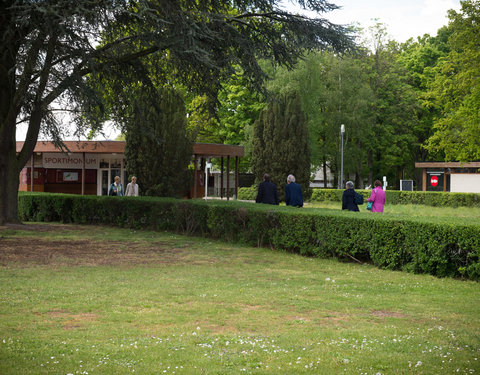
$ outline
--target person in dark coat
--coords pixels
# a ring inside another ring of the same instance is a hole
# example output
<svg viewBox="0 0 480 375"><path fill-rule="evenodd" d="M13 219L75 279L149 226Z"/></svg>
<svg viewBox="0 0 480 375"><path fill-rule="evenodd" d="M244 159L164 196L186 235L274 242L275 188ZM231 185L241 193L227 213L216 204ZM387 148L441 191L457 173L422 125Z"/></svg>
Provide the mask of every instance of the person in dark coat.
<svg viewBox="0 0 480 375"><path fill-rule="evenodd" d="M295 182L295 178L291 173L287 178L287 184L285 187L285 197L286 205L289 206L299 207L303 207L303 198L301 186Z"/></svg>
<svg viewBox="0 0 480 375"><path fill-rule="evenodd" d="M264 181L259 185L256 199L256 203L262 203L275 205L279 205L279 201L277 187L272 181L271 183L269 174L264 174Z"/></svg>
<svg viewBox="0 0 480 375"><path fill-rule="evenodd" d="M342 198L342 210L357 211L359 211L358 205L355 202L355 194L354 185L352 181L348 181L346 184L346 189L343 193Z"/></svg>

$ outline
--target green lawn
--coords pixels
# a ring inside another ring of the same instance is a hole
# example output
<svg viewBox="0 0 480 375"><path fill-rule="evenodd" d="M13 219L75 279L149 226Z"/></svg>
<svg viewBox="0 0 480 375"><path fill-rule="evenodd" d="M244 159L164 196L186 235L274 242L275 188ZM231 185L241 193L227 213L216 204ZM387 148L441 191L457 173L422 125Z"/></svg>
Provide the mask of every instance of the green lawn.
<svg viewBox="0 0 480 375"><path fill-rule="evenodd" d="M411 204L407 205L389 205L387 201L384 212L385 216L403 218L412 218L432 220L433 219L449 219L456 220L457 222L477 224L480 222L480 208L472 207L459 207L455 208L451 207L437 207L421 205L415 205ZM306 203L305 208L312 209L325 209L337 211L341 210L341 202L336 202L327 201L323 202L312 202ZM360 206L360 211L372 214L366 210L366 204Z"/></svg>
<svg viewBox="0 0 480 375"><path fill-rule="evenodd" d="M480 288L478 283L380 270L367 265L347 264L331 260L316 259L262 248L254 248L171 234L103 227L34 223L19 227L0 227L0 374L277 374L475 374L480 372Z"/></svg>

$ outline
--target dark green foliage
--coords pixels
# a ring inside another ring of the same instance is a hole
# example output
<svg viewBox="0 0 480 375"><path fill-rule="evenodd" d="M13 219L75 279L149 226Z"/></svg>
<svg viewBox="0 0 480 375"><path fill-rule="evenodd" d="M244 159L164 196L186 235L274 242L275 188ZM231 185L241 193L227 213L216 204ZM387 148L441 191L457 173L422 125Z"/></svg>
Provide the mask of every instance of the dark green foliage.
<svg viewBox="0 0 480 375"><path fill-rule="evenodd" d="M289 174L293 174L296 178L296 182L302 186L304 197L308 197L310 192L309 184L310 180L310 159L309 138L306 117L302 110L301 101L298 93L294 92L282 95L277 99L272 100L268 106L261 114L259 120L255 122L254 129L252 163L252 167L257 183L262 182L264 173L270 174L272 181L278 186L280 199L283 199L284 193L283 188L286 183L286 179Z"/></svg>
<svg viewBox="0 0 480 375"><path fill-rule="evenodd" d="M183 196L189 189L189 181L186 170L192 154L192 144L186 133L186 120L184 103L182 97L175 90L168 88L162 88L151 94L146 91L138 90L137 95L132 100L132 109L130 115L125 117L126 139L126 146L125 150L126 166L129 173L137 176L141 187L140 191L141 195L160 196Z"/></svg>
<svg viewBox="0 0 480 375"><path fill-rule="evenodd" d="M464 277L480 281L480 225L463 225L391 218L376 215L342 212L302 210L286 207L277 207L237 202L223 202L185 201L168 198L89 196L36 193L28 193L19 195L19 209L22 220L43 221L60 221L69 223L114 225L124 227L177 231L189 235L198 235L257 246L267 246L309 256L334 257L349 261L353 259L371 262L381 268L404 270L441 276Z"/></svg>
<svg viewBox="0 0 480 375"><path fill-rule="evenodd" d="M257 194L258 188L257 186L253 186L251 187L242 187L238 189L238 199L241 200L255 200Z"/></svg>
<svg viewBox="0 0 480 375"><path fill-rule="evenodd" d="M387 204L418 204L430 206L449 207L480 207L480 194L470 193L431 192L427 192L419 191L419 192L387 190L386 193L386 200ZM310 200L313 202L326 201L336 201L341 202L343 190L335 189L314 189ZM371 190L355 190L363 195L365 199L370 197ZM239 198L243 200L248 198Z"/></svg>

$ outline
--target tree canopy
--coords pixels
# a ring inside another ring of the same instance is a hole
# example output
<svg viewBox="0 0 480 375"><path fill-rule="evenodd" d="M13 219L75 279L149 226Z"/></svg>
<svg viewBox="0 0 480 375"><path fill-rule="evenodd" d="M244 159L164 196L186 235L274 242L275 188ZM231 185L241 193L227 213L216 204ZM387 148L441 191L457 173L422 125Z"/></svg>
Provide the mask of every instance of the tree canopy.
<svg viewBox="0 0 480 375"><path fill-rule="evenodd" d="M292 66L305 49L319 49L330 47L340 51L353 45L345 27L334 25L322 18L309 18L288 13L280 8L280 1L242 0L223 2L212 0L132 0L128 1L102 0L93 1L87 0L5 0L0 3L0 172L0 179L8 182L0 187L0 222L17 221L18 174L31 155L40 131L56 142L62 141L59 122L55 114L55 107L67 109L74 115L78 125L83 125L96 116L84 116L83 108L101 108L100 98L86 83L88 74L122 75L126 68L148 75L149 66L143 63L142 58L151 55L164 63L179 81L186 83L191 89L214 96L225 77L230 77L236 64L242 68L249 83L254 87L260 87L266 76L258 65L258 58L267 58L278 64ZM325 0L298 0L300 6L320 13L335 9L334 5ZM15 134L16 126L21 123L29 124L26 139L20 154L16 155Z"/></svg>

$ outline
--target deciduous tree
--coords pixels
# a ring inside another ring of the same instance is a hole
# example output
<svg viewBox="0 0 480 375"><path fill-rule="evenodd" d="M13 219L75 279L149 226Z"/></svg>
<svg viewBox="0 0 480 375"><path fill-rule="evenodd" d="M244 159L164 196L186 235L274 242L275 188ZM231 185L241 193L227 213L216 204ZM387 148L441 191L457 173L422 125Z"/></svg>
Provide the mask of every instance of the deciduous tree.
<svg viewBox="0 0 480 375"><path fill-rule="evenodd" d="M166 60L178 78L188 83L189 87L214 96L223 80L234 72L234 65L241 66L250 84L260 87L265 77L257 62L258 57L270 59L280 64L291 65L305 49L332 47L337 51L350 47L351 41L343 27L336 26L321 18L313 19L283 11L279 6L280 1L242 0L227 2L208 0L187 1L179 0L132 0L128 1L102 0L93 1L87 0L5 0L0 3L0 164L0 223L18 220L17 200L19 173L32 154L41 130L56 142L61 142L57 120L54 114L53 104L63 103L78 114L79 124L86 118L80 110L87 103L98 105L97 98L87 87L85 77L92 73L111 74L124 71L115 67L128 65L142 70L141 57L153 54ZM302 7L319 12L325 12L337 8L325 0L297 0ZM20 154L16 154L15 129L20 122L28 124L26 140Z"/></svg>

